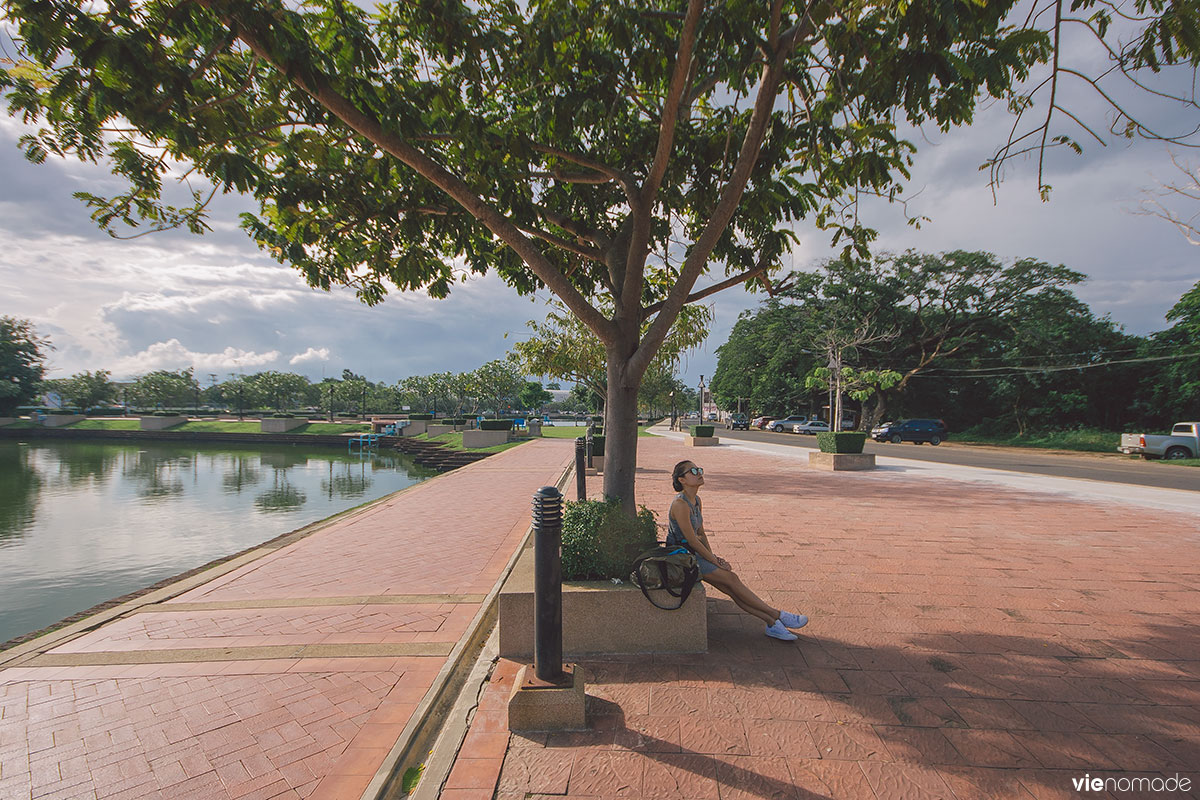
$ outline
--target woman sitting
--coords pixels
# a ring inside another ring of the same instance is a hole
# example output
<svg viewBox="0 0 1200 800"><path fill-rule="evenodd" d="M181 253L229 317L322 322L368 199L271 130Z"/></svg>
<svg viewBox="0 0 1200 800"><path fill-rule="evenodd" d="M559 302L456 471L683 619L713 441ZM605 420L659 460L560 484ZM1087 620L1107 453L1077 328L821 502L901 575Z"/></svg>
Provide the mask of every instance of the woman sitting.
<svg viewBox="0 0 1200 800"><path fill-rule="evenodd" d="M729 562L713 553L705 534L698 491L704 483L704 471L688 459L675 465L672 474L673 487L679 493L673 501L669 511L667 545L685 547L696 557L702 579L730 597L739 608L763 620L766 624L766 636L787 641L797 640L797 636L788 629L799 629L807 624L808 618L804 615L776 609L768 605L746 586L732 570Z"/></svg>

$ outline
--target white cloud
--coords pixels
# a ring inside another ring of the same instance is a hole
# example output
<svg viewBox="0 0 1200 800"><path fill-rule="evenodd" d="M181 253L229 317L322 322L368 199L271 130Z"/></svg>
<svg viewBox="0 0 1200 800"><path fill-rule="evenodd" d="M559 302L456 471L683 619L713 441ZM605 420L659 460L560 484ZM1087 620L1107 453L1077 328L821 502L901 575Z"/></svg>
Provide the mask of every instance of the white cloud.
<svg viewBox="0 0 1200 800"><path fill-rule="evenodd" d="M121 358L115 365L114 374L121 376L134 376L157 370L177 370L194 367L197 375L205 373L219 373L266 367L277 362L281 354L276 350L260 353L229 347L218 353L196 352L188 349L177 339L154 343L141 352Z"/></svg>
<svg viewBox="0 0 1200 800"><path fill-rule="evenodd" d="M294 356L288 361L289 365L294 365L317 361L328 361L330 356L330 352L329 348L316 348L310 347L305 352Z"/></svg>

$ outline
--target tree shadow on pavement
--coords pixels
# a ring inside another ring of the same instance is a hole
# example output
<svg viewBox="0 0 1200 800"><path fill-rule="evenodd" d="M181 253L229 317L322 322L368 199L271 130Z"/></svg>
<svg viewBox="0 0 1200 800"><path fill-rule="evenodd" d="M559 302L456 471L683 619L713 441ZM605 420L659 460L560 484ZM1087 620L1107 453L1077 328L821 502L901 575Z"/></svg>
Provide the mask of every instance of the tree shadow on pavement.
<svg viewBox="0 0 1200 800"><path fill-rule="evenodd" d="M776 738L815 758L856 760L866 768L881 760L938 776L955 796L1070 796L1071 779L1087 774L1104 777L1190 777L1196 786L1200 775L1187 773L1200 765L1200 627L1164 624L1146 627L1142 637L1056 638L986 633L890 635L903 645L859 646L831 636L804 636L794 645L767 640L758 629L713 631L708 654L628 657L588 661L589 719L598 722L597 730L558 739L558 747L587 741L656 758L663 749L697 757L678 761L709 774L717 761L737 780L756 787L751 797L820 797L775 775L741 775L722 758L729 753L758 757L776 755L777 744L755 737L754 728L770 729ZM729 735L710 739L718 753L688 749L686 741L659 738L652 732L673 720L684 726L723 726Z"/></svg>

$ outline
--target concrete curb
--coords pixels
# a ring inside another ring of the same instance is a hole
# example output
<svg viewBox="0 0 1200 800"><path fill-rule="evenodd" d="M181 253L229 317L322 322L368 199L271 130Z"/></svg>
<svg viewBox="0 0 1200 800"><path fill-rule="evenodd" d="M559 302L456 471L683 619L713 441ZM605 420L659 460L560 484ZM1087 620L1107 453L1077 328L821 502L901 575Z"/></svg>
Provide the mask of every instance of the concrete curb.
<svg viewBox="0 0 1200 800"><path fill-rule="evenodd" d="M463 635L455 646L427 692L413 712L396 742L362 794L360 800L390 800L403 797L402 778L408 769L421 763L429 755L469 676L473 670L495 625L500 591L533 533L531 524ZM562 491L573 471L573 465L565 468L555 485ZM445 779L444 774L438 782L439 787Z"/></svg>

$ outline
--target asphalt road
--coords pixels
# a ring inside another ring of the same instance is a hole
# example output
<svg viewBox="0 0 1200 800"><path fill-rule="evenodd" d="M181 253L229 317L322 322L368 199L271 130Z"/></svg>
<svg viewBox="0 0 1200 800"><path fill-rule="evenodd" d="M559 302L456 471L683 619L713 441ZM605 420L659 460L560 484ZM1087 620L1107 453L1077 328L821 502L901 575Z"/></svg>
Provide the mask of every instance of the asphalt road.
<svg viewBox="0 0 1200 800"><path fill-rule="evenodd" d="M1200 468L1135 459L1118 454L1070 454L1003 447L972 446L946 442L936 447L928 445L878 443L868 440L864 452L883 456L1069 478L1077 478L1152 487L1186 490L1200 492ZM771 443L811 449L816 449L815 436L764 431L732 431L718 425L715 433L719 438Z"/></svg>

